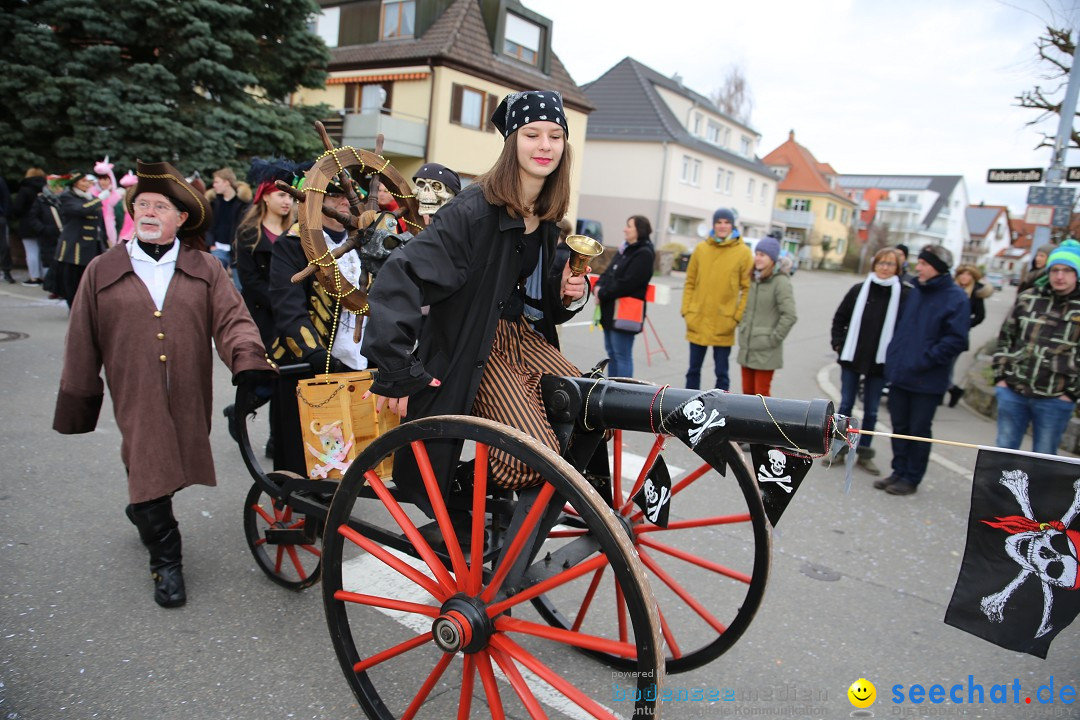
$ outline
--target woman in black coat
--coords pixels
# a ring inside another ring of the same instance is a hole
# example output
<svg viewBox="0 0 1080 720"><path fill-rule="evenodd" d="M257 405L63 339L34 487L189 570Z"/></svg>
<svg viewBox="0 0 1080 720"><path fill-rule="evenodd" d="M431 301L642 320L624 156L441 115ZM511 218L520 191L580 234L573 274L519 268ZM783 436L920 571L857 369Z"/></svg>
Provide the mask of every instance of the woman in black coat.
<svg viewBox="0 0 1080 720"><path fill-rule="evenodd" d="M597 283L597 298L600 303L600 321L604 334L605 349L610 360L606 370L610 377L633 377L633 347L635 336L642 331L645 314L645 298L654 267L655 251L650 240L651 226L647 218L636 215L629 218L624 229L625 242ZM640 301L640 306L636 304L618 303L621 297ZM620 307L622 317L616 317L617 303ZM640 318L636 311L640 307Z"/></svg>
<svg viewBox="0 0 1080 720"><path fill-rule="evenodd" d="M30 167L20 182L19 188L12 200L11 210L12 216L18 223L18 236L23 244L29 276L23 285L41 285L44 277L44 270L40 255L39 238L42 229L35 221L34 207L38 197L46 183L45 173L41 168Z"/></svg>
<svg viewBox="0 0 1080 720"><path fill-rule="evenodd" d="M554 264L558 221L568 209L571 160L561 96L553 91L532 91L507 95L491 119L504 137L504 148L494 167L439 210L428 227L387 259L368 294L371 313L364 334L362 353L379 371L370 392L382 397L378 405L409 419L445 414L472 414L515 426L557 451L558 443L541 409L539 381L542 374L577 375L577 369L559 353L555 326L571 318L587 301L585 276L571 277L568 263ZM393 479L421 508L429 509L411 453L398 453ZM500 486L517 489L537 484L542 479L516 467L491 453L491 478ZM454 472L461 443L428 443L435 476L445 486ZM528 109L544 103L546 121ZM421 306L431 305L421 333ZM561 297L573 299L564 309Z"/></svg>
<svg viewBox="0 0 1080 720"><path fill-rule="evenodd" d="M892 248L885 248L875 253L869 277L851 288L836 311L832 322L831 343L833 350L838 353L841 370L841 401L839 413L848 416L852 414L861 381L863 385L863 429L872 431L875 427L880 400L885 384L884 368L885 354L894 331L903 297L909 288L902 283L898 274L902 264L900 252ZM880 475L880 471L873 462L874 451L871 447L872 436L862 434L856 452L858 457L857 464L872 475Z"/></svg>

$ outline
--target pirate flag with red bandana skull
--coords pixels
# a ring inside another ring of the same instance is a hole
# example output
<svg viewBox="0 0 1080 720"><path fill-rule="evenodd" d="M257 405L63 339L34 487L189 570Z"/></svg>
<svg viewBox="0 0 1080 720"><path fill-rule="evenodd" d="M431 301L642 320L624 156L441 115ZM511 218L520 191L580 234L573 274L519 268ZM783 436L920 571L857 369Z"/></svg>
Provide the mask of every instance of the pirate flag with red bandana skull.
<svg viewBox="0 0 1080 720"><path fill-rule="evenodd" d="M976 464L965 554L954 592L945 616L946 623L1006 648L1045 658L1052 639L1075 619L1080 610L1080 574L1077 567L1080 554L1080 464L1059 457L1009 453L981 448Z"/></svg>

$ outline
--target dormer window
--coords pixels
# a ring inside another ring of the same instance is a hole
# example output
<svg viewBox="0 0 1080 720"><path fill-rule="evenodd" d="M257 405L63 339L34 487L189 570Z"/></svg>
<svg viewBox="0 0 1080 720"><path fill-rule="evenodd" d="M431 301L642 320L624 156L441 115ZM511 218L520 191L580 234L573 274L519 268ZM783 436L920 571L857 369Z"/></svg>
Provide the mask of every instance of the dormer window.
<svg viewBox="0 0 1080 720"><path fill-rule="evenodd" d="M416 0L384 0L381 39L385 40L403 38L412 38L415 33Z"/></svg>
<svg viewBox="0 0 1080 720"><path fill-rule="evenodd" d="M507 55L526 63L534 66L539 63L542 37L542 28L537 24L529 21L513 13L507 12L506 17L503 52Z"/></svg>

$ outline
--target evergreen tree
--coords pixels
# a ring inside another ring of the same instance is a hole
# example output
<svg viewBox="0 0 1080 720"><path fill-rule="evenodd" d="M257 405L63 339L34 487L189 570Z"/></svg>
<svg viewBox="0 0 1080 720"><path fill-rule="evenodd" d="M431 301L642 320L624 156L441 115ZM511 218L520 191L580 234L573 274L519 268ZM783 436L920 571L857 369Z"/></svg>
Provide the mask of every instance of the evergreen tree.
<svg viewBox="0 0 1080 720"><path fill-rule="evenodd" d="M243 168L249 156L278 154L303 160L322 152L311 122L327 114L327 107L289 107L288 94L301 87L323 87L329 55L324 43L306 27L318 8L314 0L4 0L0 20L0 128L0 174L17 178L31 164L53 171L88 167L107 154L120 171L134 166L135 159L172 162L183 172L208 172L230 163Z"/></svg>

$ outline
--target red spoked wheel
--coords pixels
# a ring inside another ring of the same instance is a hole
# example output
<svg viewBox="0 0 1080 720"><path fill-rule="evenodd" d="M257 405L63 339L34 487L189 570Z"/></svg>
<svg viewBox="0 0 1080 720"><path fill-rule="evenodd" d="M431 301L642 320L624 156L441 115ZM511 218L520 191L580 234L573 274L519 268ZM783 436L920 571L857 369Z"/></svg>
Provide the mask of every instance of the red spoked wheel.
<svg viewBox="0 0 1080 720"><path fill-rule="evenodd" d="M331 637L345 675L368 718L539 717L606 718L659 715L657 697L664 681L657 610L646 576L629 537L600 496L569 464L532 438L497 423L473 417L443 416L406 423L378 438L351 464L331 505L324 541L324 601ZM607 557L623 590L626 638L618 641L550 626L528 619L529 600L594 571ZM589 531L592 560L578 564L569 556L555 558L533 553L566 505ZM433 522L413 505L399 502L404 493L371 469L391 452L411 454L420 470L424 487L415 489L431 502ZM542 475L544 482L511 500L494 490L488 475L488 453L503 451ZM428 449L446 441L462 443L468 478L457 472L457 487L445 500L428 458ZM571 649L583 648L628 658L632 668L621 684L613 686L611 672Z"/></svg>
<svg viewBox="0 0 1080 720"><path fill-rule="evenodd" d="M296 512L288 505L266 493L256 482L248 493L244 508L244 523L245 537L258 566L273 582L290 589L299 590L312 586L320 580L321 572L323 525L318 519ZM287 479L300 477L285 471L275 471L267 475L271 483L279 484Z"/></svg>
<svg viewBox="0 0 1080 720"><path fill-rule="evenodd" d="M771 533L759 493L740 450L729 441L722 452L733 477L723 477L707 463L671 479L665 456L665 441L678 442L664 437L615 430L609 447L608 472L589 479L598 486L609 485L618 518L629 528L637 552L648 571L659 609L662 632L666 645L666 672L679 673L707 664L729 649L745 631L762 601L770 567ZM596 569L580 580L533 600L544 619L555 627L623 639L626 619L619 611L623 589L613 579L608 563L602 557ZM632 499L647 479L669 478L672 495L668 527L662 528L649 522ZM562 523L551 532L543 550L552 552L589 534L568 507ZM614 667L627 668L630 660L613 654L596 653ZM691 468L696 457L687 451L680 456L667 453Z"/></svg>

